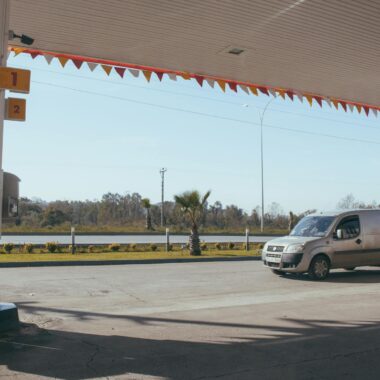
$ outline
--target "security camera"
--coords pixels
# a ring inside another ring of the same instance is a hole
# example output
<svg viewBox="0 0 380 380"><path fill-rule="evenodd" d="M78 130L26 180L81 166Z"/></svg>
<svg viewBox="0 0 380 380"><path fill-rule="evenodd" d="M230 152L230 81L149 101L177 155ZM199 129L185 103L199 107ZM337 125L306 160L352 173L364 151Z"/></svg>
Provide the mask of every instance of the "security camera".
<svg viewBox="0 0 380 380"><path fill-rule="evenodd" d="M34 39L26 35L22 34L21 36L16 34L15 34L13 30L9 30L9 40L12 40L16 38L19 38L22 44L29 45L29 46L33 44L34 43Z"/></svg>

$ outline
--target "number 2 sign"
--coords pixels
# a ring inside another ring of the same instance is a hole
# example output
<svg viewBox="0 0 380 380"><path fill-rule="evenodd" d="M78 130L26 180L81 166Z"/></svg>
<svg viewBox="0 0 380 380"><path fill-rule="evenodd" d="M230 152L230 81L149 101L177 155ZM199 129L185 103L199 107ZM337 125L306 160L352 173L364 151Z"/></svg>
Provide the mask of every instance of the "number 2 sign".
<svg viewBox="0 0 380 380"><path fill-rule="evenodd" d="M5 120L21 121L25 121L26 115L26 101L25 99L15 98L7 98L5 104L6 109L5 110Z"/></svg>
<svg viewBox="0 0 380 380"><path fill-rule="evenodd" d="M4 89L9 90L13 92L25 93L29 93L30 87L30 71L26 70L8 67L0 67L0 89Z"/></svg>

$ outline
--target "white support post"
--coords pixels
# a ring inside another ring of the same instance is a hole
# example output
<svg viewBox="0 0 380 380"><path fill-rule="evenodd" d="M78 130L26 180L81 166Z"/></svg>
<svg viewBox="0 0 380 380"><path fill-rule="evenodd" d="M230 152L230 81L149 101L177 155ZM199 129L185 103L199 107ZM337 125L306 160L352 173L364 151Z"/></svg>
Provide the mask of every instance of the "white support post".
<svg viewBox="0 0 380 380"><path fill-rule="evenodd" d="M0 0L0 66L6 66L7 62L8 52L9 26L9 14L10 0ZM19 325L18 309L14 303L0 303L0 331L3 332L10 330L17 329ZM1 238L2 222L2 212L3 190L3 178L4 178L2 165L3 147L3 136L5 112L5 90L0 90L0 236Z"/></svg>
<svg viewBox="0 0 380 380"><path fill-rule="evenodd" d="M10 0L1 0L0 3L0 66L6 66L7 62L8 50L9 26L9 16ZM4 179L2 162L3 154L3 144L4 128L5 106L5 90L0 90L0 236L1 238L2 224L2 214L3 192L3 177Z"/></svg>

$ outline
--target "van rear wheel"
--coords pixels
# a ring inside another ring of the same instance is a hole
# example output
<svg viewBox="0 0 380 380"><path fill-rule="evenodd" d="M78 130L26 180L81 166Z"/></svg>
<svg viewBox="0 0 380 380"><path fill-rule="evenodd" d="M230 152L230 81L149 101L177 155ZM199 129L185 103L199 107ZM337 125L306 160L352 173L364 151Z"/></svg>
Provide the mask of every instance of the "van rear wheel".
<svg viewBox="0 0 380 380"><path fill-rule="evenodd" d="M330 263L327 257L323 255L319 255L314 258L311 263L309 269L308 273L311 279L314 280L322 280L326 279L329 274L330 268Z"/></svg>

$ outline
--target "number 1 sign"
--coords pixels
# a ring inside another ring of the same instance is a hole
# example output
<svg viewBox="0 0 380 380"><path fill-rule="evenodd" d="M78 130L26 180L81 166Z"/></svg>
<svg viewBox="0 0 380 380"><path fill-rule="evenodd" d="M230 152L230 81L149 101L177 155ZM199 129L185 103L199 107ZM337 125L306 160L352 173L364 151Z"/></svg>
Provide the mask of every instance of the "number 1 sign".
<svg viewBox="0 0 380 380"><path fill-rule="evenodd" d="M0 67L0 89L4 89L9 90L13 92L24 93L29 93L30 87L30 71L21 69L6 67Z"/></svg>

